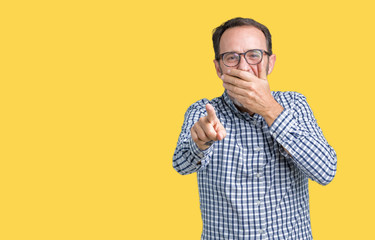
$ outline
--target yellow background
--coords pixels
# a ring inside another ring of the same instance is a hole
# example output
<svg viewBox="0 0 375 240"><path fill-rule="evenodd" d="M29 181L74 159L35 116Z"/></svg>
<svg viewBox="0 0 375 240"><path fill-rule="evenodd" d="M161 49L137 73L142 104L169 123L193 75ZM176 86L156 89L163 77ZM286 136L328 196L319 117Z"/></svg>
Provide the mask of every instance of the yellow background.
<svg viewBox="0 0 375 240"><path fill-rule="evenodd" d="M108 1L1 1L0 6L0 109L1 113L0 174L0 239L188 239L200 239L202 225L200 214L196 174L181 177L172 167L172 158L185 112L189 105L202 98L213 98L222 94L223 89L214 69L211 30L233 16L251 17L268 26L273 36L274 50L277 57L275 68L269 79L272 90L297 91L305 95L327 139L338 154L338 170L335 179L325 188L311 181L310 188L311 220L314 240L346 239L375 239L374 226L374 112L374 7L370 1L218 1Z"/></svg>

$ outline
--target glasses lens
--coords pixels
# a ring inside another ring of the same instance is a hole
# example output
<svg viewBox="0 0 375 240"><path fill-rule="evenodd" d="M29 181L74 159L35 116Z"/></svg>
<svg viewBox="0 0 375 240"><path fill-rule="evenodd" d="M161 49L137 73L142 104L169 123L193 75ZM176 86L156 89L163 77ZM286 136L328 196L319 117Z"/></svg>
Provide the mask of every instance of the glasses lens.
<svg viewBox="0 0 375 240"><path fill-rule="evenodd" d="M227 53L223 55L223 61L225 65L230 66L236 66L238 64L240 57L237 53Z"/></svg>
<svg viewBox="0 0 375 240"><path fill-rule="evenodd" d="M258 50L251 50L247 52L246 53L245 57L248 63L251 64L258 64L262 59L262 51Z"/></svg>

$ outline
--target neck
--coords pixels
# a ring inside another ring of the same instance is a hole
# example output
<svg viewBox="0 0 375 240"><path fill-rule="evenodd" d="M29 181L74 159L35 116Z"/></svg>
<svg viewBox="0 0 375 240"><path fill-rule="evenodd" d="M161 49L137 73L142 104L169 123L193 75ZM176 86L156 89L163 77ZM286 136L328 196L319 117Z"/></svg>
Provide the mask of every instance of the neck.
<svg viewBox="0 0 375 240"><path fill-rule="evenodd" d="M239 102L235 99L228 95L233 102L236 108L241 112L246 112L251 116L255 115L253 114L255 113L251 111L246 108Z"/></svg>

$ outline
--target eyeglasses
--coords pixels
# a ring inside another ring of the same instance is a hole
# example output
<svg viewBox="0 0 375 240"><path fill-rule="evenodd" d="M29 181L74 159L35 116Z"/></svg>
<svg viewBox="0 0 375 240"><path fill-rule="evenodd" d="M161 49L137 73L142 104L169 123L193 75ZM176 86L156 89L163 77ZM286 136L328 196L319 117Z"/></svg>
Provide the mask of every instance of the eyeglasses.
<svg viewBox="0 0 375 240"><path fill-rule="evenodd" d="M244 57L247 63L251 65L255 65L261 62L263 58L263 54L265 53L269 56L271 55L270 53L264 50L258 49L253 49L249 50L244 53L228 52L220 54L220 58L221 58L225 66L229 67L233 67L237 66L240 62L241 58L241 55L244 55Z"/></svg>

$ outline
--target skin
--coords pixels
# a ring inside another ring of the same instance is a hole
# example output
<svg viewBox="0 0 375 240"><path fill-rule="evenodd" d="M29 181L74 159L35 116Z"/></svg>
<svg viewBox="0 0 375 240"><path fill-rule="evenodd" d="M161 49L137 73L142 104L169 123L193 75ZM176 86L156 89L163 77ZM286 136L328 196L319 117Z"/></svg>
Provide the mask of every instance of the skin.
<svg viewBox="0 0 375 240"><path fill-rule="evenodd" d="M238 109L242 112L246 112L253 116L256 113L262 116L270 127L283 110L283 108L272 96L267 77L273 70L276 58L275 54L268 57L265 53L262 60L258 65L249 65L242 56L239 64L234 67L227 67L220 61L214 60L215 67L218 77L222 79L224 87ZM264 35L259 29L249 26L242 26L228 29L223 33L220 42L220 53L231 52L243 53L251 49L260 49L267 50L266 39ZM214 108L210 104L206 104L207 116L200 118L191 129L191 135L193 140L202 151L210 147L206 143L210 141L218 141L223 139L226 135L225 129L216 116Z"/></svg>

